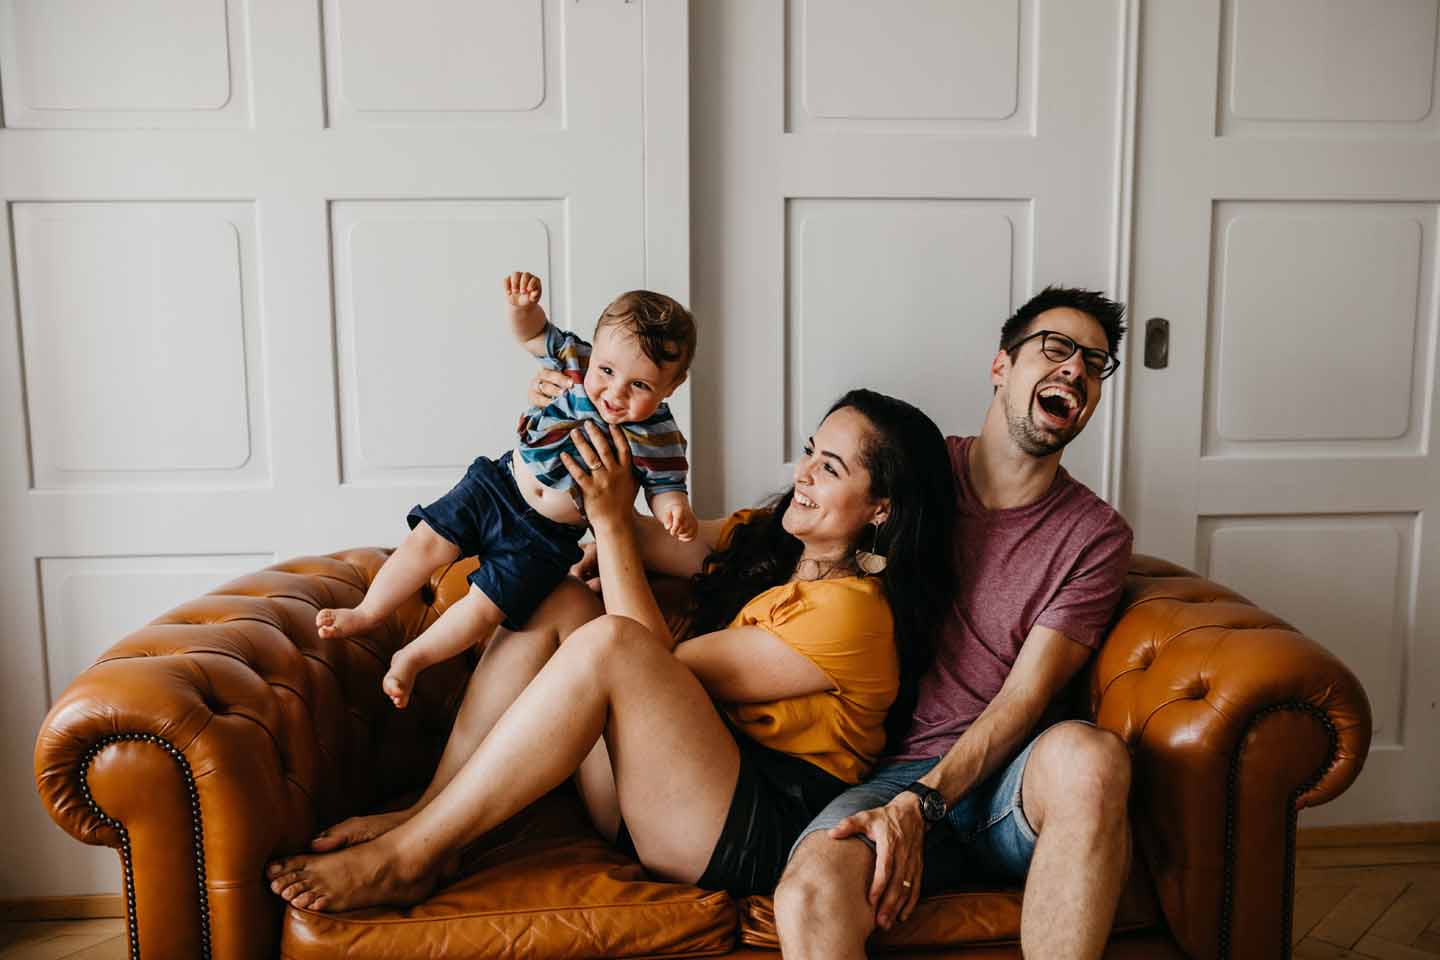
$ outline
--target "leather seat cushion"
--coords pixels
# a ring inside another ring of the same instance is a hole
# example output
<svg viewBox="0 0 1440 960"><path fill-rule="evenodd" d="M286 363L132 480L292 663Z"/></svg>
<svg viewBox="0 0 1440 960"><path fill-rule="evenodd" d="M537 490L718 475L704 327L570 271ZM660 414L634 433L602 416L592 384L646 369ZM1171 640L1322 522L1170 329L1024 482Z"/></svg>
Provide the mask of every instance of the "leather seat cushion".
<svg viewBox="0 0 1440 960"><path fill-rule="evenodd" d="M289 960L343 957L355 960L426 957L544 957L551 958L700 956L725 953L734 945L738 922L737 907L727 893L650 879L643 868L598 836L573 792L556 791L486 837L477 849L466 851L460 879L413 908L378 908L331 914L288 908L284 922L280 954Z"/></svg>

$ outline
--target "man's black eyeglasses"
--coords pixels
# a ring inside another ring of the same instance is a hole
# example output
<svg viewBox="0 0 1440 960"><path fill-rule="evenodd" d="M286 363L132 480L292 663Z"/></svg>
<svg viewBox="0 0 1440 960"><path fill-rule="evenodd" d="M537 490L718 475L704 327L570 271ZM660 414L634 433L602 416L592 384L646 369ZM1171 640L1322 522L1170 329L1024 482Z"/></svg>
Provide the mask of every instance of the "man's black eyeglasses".
<svg viewBox="0 0 1440 960"><path fill-rule="evenodd" d="M1103 380L1113 375L1120 365L1120 359L1107 351L1082 346L1066 335L1048 330L1040 330L1020 339L1006 349L1013 354L1028 341L1039 338L1041 342L1041 350L1046 359L1058 363L1066 361L1079 350L1082 354L1084 363L1090 375Z"/></svg>

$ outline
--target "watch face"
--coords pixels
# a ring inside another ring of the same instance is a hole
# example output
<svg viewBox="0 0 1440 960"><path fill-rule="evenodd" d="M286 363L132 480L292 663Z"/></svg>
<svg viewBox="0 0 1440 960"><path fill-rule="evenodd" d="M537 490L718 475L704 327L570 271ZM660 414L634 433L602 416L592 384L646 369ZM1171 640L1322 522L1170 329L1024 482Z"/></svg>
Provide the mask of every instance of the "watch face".
<svg viewBox="0 0 1440 960"><path fill-rule="evenodd" d="M945 814L945 805L942 797L938 791L931 791L922 796L922 813L926 820L934 822L943 818Z"/></svg>

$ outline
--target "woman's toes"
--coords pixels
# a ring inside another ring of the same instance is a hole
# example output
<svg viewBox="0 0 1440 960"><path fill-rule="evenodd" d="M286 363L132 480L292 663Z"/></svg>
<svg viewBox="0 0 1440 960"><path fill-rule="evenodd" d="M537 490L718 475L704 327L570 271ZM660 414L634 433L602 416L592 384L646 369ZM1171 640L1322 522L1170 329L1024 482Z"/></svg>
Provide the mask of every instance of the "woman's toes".
<svg viewBox="0 0 1440 960"><path fill-rule="evenodd" d="M279 895L285 900L293 904L303 897L314 898L306 879L302 877L295 880L284 887Z"/></svg>

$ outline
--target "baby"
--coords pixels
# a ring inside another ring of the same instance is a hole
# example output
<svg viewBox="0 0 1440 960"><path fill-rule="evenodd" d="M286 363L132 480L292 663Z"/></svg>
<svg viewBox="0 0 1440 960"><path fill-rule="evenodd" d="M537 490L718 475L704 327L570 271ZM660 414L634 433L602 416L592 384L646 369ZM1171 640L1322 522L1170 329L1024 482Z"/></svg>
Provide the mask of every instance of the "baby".
<svg viewBox="0 0 1440 960"><path fill-rule="evenodd" d="M406 517L412 532L383 564L358 608L320 610L316 619L320 637L346 637L378 625L425 583L434 570L463 556L477 556L482 563L469 577L470 591L392 658L381 687L399 709L407 705L415 676L426 667L454 656L473 644L487 642L498 624L517 630L583 555L577 543L586 530L579 493L559 456L565 451L582 464L569 433L587 420L620 425L652 511L673 537L689 542L699 526L688 502L686 442L664 402L684 381L697 345L692 315L669 296L634 290L615 299L598 318L594 345L551 324L540 306L541 282L523 271L504 278L511 331L527 350L567 376L574 385L543 408L531 408L520 418L518 446L495 460L479 456L451 491L427 507L415 506Z"/></svg>

